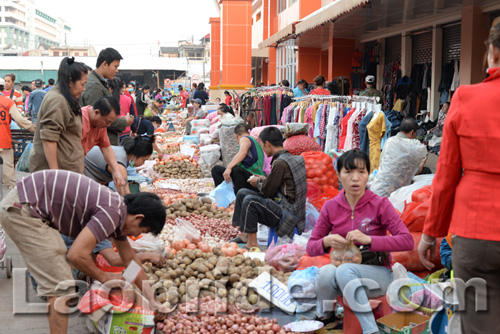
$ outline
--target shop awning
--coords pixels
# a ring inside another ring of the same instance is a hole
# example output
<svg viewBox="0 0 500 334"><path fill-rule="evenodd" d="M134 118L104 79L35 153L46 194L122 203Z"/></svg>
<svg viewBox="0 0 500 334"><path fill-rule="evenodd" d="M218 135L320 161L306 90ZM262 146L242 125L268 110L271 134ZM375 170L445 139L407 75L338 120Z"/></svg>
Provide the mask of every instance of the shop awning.
<svg viewBox="0 0 500 334"><path fill-rule="evenodd" d="M263 58L268 58L269 56L269 49L267 48L263 48L265 49L252 49L252 57Z"/></svg>
<svg viewBox="0 0 500 334"><path fill-rule="evenodd" d="M358 7L362 6L370 2L372 0L336 0L330 4L320 9L301 20L302 21L296 25L296 29L295 34L300 34L306 32L319 26L331 20L333 20L344 14L348 13L354 9Z"/></svg>
<svg viewBox="0 0 500 334"><path fill-rule="evenodd" d="M260 50L261 49L266 48L271 46L277 43L281 40L293 34L294 34L294 27L295 23L294 23L287 25L287 26L265 40L258 45Z"/></svg>

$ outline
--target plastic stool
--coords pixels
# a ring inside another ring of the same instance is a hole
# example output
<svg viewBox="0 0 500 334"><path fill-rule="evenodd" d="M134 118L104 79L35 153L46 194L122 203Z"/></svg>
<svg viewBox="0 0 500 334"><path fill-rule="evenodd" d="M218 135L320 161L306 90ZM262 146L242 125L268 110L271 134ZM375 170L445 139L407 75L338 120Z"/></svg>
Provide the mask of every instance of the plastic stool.
<svg viewBox="0 0 500 334"><path fill-rule="evenodd" d="M362 330L359 322L354 313L350 308L347 303L347 302L344 297L338 299L338 304L344 307L344 314L343 329L345 333L354 334L362 334ZM373 312L374 316L376 320L380 318L393 312L387 301L386 295L377 298L369 299L370 306Z"/></svg>
<svg viewBox="0 0 500 334"><path fill-rule="evenodd" d="M268 247L273 241L276 243L278 239L278 237L276 233L274 228L269 228L268 239ZM299 235L298 229L296 228L295 227L294 234L295 235Z"/></svg>

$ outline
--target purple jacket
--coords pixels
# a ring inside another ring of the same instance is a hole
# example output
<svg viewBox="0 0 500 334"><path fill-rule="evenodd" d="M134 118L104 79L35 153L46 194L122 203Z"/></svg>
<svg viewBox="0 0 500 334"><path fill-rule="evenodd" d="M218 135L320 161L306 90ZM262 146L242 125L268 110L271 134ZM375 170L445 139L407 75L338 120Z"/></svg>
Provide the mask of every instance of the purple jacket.
<svg viewBox="0 0 500 334"><path fill-rule="evenodd" d="M326 201L322 209L318 220L307 245L307 254L310 256L317 256L329 253L331 249L323 250L322 239L330 234L338 234L345 238L348 232L352 230L358 229L372 238L371 251L386 252L408 251L413 250L414 242L412 237L407 228L394 208L387 198L381 197L366 189L366 192L356 205L353 211L345 197L345 192L343 191L336 197L330 200ZM389 231L391 235L386 232Z"/></svg>

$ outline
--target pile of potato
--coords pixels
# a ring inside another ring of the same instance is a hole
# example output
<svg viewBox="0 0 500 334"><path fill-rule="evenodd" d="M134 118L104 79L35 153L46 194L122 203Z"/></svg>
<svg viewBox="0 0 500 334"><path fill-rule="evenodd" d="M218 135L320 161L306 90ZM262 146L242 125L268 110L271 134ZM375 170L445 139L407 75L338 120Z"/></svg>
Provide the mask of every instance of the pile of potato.
<svg viewBox="0 0 500 334"><path fill-rule="evenodd" d="M189 300L200 297L226 298L231 305L235 303L243 310L252 310L256 307L269 308L270 303L260 298L254 290L248 287L251 281L264 271L268 271L277 279L286 285L291 274L278 271L257 259L250 259L240 255L230 258L224 256L220 248L214 247L210 253L205 253L198 249L194 250L184 249L175 255L171 252L167 252L165 265L161 268L156 268L149 262L142 265L145 271L159 302L164 304L168 308L174 307L180 303L185 303Z"/></svg>
<svg viewBox="0 0 500 334"><path fill-rule="evenodd" d="M186 198L181 200L177 200L172 204L167 205L167 219L174 219L178 217L186 217L191 214L202 215L210 218L227 219L229 220L232 219L231 215L221 208L216 209L216 208L212 206L212 203L210 199L206 197L200 198L196 196L193 198Z"/></svg>
<svg viewBox="0 0 500 334"><path fill-rule="evenodd" d="M190 178L195 179L203 178L203 174L200 169L199 165L193 163L188 161L170 161L163 164L156 164L153 169L164 178L186 179Z"/></svg>

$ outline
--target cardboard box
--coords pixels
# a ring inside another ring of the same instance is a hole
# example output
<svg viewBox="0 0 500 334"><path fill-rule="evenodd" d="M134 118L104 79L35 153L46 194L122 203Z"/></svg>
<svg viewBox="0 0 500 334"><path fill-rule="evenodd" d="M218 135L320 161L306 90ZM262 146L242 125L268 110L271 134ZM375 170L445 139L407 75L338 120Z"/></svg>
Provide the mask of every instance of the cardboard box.
<svg viewBox="0 0 500 334"><path fill-rule="evenodd" d="M410 313L400 312L398 313L393 313L383 317L377 320L378 326L381 332L391 334L432 334L429 327L430 317L416 313Z"/></svg>
<svg viewBox="0 0 500 334"><path fill-rule="evenodd" d="M293 298L290 294L286 285L285 285L278 280L272 277L272 275L268 272L263 272L249 284L249 287L254 288L258 294L278 307L283 311L289 314L294 314L296 310L297 305Z"/></svg>

